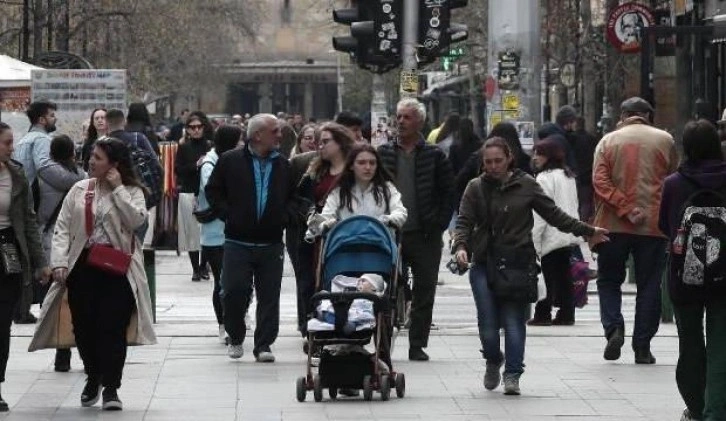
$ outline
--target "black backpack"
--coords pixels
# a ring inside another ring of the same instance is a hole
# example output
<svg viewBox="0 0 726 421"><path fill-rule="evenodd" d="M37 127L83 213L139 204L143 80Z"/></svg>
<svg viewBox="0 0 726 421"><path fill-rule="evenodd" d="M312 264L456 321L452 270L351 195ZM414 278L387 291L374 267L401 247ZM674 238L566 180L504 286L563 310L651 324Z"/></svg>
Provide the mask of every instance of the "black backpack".
<svg viewBox="0 0 726 421"><path fill-rule="evenodd" d="M126 142L130 152L132 164L139 179L147 191L145 196L146 208L150 209L158 205L161 201L163 193L163 170L158 158L152 153L140 146L139 141L139 134L135 132L133 134L134 138L133 142Z"/></svg>
<svg viewBox="0 0 726 421"><path fill-rule="evenodd" d="M722 192L702 187L694 180L682 174L684 178L696 187L696 191L690 195L683 205L679 214L680 225L675 238L671 246L671 269L681 284L692 286L723 287L726 283L726 195Z"/></svg>

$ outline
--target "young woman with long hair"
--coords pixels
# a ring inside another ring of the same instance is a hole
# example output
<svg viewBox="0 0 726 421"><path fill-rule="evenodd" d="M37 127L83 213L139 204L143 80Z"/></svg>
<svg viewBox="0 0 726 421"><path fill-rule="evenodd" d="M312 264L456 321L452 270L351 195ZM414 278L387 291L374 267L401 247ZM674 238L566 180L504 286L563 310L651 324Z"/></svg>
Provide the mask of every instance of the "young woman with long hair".
<svg viewBox="0 0 726 421"><path fill-rule="evenodd" d="M320 155L314 158L299 185L297 191L298 200L303 208L308 208L311 214L321 212L331 191L335 189L346 166L347 157L355 145L355 141L350 131L343 126L336 123L325 123L319 127L317 136L320 140ZM307 339L307 309L310 298L314 292L314 273L316 245L302 241L298 250L298 272L297 276L298 310L298 326L303 337ZM302 227L300 232L305 233L306 227Z"/></svg>
<svg viewBox="0 0 726 421"><path fill-rule="evenodd" d="M57 221L52 246L53 283L43 303L40 320L29 349L77 347L88 377L80 399L83 407L92 406L98 401L103 387L103 410L119 410L123 407L117 391L120 386L128 345L144 345L157 343L152 324L152 309L149 289L143 262L142 244L134 232L146 223L147 215L143 186L136 176L132 165L129 148L119 139L109 138L96 141L89 164L91 178L76 183L65 198ZM116 271L109 271L104 264L110 260L92 260L93 250L106 246L130 256L125 275L118 272L126 265L119 263Z"/></svg>
<svg viewBox="0 0 726 421"><path fill-rule="evenodd" d="M664 184L659 217L659 228L669 237L670 266L667 272L670 297L673 303L679 338L679 354L676 369L676 380L679 391L686 405L681 420L726 420L726 317L726 287L723 282L715 282L704 279L706 270L686 281L680 269L676 263L684 260L674 258L688 253L687 244L678 246L677 241L684 211L690 196L700 189L716 192L726 198L726 160L721 153L718 132L711 122L704 119L687 123L683 132L683 147L685 158L677 172L667 177ZM712 236L720 226L721 250L719 255L723 256L723 239L726 233L723 217L716 214L708 225ZM710 250L718 246L718 241L706 240ZM708 205L716 207L712 197L710 203L691 203L691 205ZM700 239L691 237L690 242L695 243Z"/></svg>
<svg viewBox="0 0 726 421"><path fill-rule="evenodd" d="M83 169L88 172L88 164L93 150L93 146L97 140L108 133L108 126L106 120L106 116L107 110L104 108L96 108L91 112L90 120L83 144L82 149L82 155Z"/></svg>
<svg viewBox="0 0 726 421"><path fill-rule="evenodd" d="M307 124L300 129L300 130L297 134L296 142L290 153L290 158L300 154L301 154L319 149L319 132L316 128L317 124Z"/></svg>
<svg viewBox="0 0 726 421"><path fill-rule="evenodd" d="M407 211L402 203L400 193L393 184L390 176L380 163L380 157L374 147L367 144L363 144L358 146L349 154L345 168L338 183L338 187L329 194L324 207L321 213L322 223L329 226L333 223L355 215L366 215L378 219L382 222L397 228L403 227L407 216Z"/></svg>
<svg viewBox="0 0 726 421"><path fill-rule="evenodd" d="M565 233L545 222L540 215L535 212L532 234L535 249L540 258L547 294L545 298L536 303L534 316L527 324L532 325L572 325L575 321L575 306L573 292L573 280L570 273L570 261L573 246L577 246L577 239L571 234ZM535 144L533 161L536 173L536 180L546 195L552 198L557 205L572 218L579 218L577 193L575 177L565 165L565 153L559 143L550 139L545 139ZM551 313L553 305L559 307L556 317L552 318Z"/></svg>

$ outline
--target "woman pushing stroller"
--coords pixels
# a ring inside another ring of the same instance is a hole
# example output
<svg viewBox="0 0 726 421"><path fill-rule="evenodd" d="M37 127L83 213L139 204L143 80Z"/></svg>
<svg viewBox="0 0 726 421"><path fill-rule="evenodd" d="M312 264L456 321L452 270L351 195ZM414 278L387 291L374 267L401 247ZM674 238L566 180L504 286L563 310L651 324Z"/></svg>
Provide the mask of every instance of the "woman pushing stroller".
<svg viewBox="0 0 726 421"><path fill-rule="evenodd" d="M385 227L400 228L407 218L407 211L401 202L401 196L382 167L376 150L369 145L359 145L350 152L337 186L328 196L320 214L314 215L309 219L306 239L310 241L337 223L346 220L328 234L323 244L319 271L316 318L309 321L310 342L313 347L326 346L321 355L318 375L313 376L308 361L308 376L298 379L298 400L304 400L305 390L314 390L316 402L322 399L322 388L328 388L332 398L339 392L349 396L357 395L357 389L363 389L365 398L370 401L373 390L380 391L383 400L387 400L391 385L395 385L397 395L402 398L405 388L403 374L394 372L390 359L391 332L388 321L390 314L379 313L378 303L391 301L390 288L386 288L387 282L394 282L397 264L397 248L392 235ZM371 335L375 335L375 354L369 354L362 347L370 341ZM378 296L373 300L360 294ZM390 308L388 303L382 308Z"/></svg>
<svg viewBox="0 0 726 421"><path fill-rule="evenodd" d="M392 182L390 176L380 164L379 156L376 150L368 144L364 144L355 148L349 155L344 172L342 174L337 187L328 196L324 207L320 215L320 231L329 228L338 221L357 215L364 215L372 217L391 227L400 228L405 223L407 216L407 211L402 202L401 195Z"/></svg>

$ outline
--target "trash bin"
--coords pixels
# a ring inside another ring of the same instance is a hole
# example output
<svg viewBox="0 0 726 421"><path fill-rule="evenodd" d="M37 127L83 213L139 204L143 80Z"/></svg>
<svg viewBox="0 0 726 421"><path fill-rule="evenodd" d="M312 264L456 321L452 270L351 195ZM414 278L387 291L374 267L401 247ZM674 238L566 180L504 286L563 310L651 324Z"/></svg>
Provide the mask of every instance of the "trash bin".
<svg viewBox="0 0 726 421"><path fill-rule="evenodd" d="M152 306L152 312L153 322L156 323L156 292L155 288L156 284L155 269L155 249L143 249L144 258L144 262L145 270L148 282Z"/></svg>

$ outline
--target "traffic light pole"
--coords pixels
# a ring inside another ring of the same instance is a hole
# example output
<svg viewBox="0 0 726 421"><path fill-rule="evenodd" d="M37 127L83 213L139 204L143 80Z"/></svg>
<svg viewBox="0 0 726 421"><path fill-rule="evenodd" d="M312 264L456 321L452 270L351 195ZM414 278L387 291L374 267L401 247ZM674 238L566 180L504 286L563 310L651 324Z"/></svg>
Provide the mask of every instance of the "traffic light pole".
<svg viewBox="0 0 726 421"><path fill-rule="evenodd" d="M400 94L401 98L412 97L416 97L418 93L418 76L417 72L418 66L416 55L418 44L419 12L420 0L403 0L404 10L403 17L402 68L400 84Z"/></svg>

